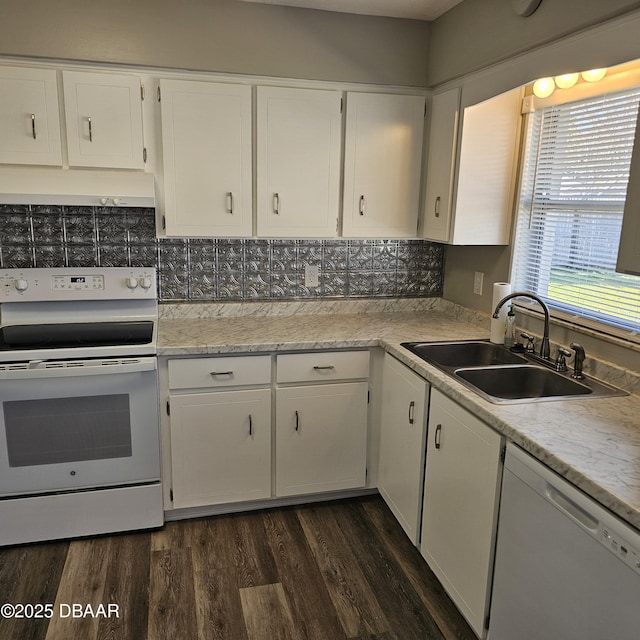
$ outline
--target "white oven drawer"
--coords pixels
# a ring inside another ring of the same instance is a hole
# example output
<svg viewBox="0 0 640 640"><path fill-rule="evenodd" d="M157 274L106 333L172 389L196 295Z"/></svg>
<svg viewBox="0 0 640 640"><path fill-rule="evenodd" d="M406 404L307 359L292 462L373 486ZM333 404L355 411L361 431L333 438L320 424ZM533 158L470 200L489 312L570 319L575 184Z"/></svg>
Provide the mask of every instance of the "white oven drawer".
<svg viewBox="0 0 640 640"><path fill-rule="evenodd" d="M267 355L253 356L209 357L184 359L172 359L168 361L169 389L204 388L224 388L234 386L244 386L270 384L271 378L271 357Z"/></svg>
<svg viewBox="0 0 640 640"><path fill-rule="evenodd" d="M369 372L369 351L356 351L334 352L319 351L310 353L298 354L286 354L277 356L277 383L312 382L368 378Z"/></svg>

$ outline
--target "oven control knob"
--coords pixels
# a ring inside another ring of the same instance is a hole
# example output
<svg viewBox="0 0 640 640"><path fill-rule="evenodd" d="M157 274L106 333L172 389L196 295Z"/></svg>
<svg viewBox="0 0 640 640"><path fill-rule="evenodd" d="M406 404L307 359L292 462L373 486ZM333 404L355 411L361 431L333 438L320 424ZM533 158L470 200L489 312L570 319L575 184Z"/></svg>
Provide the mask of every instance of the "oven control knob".
<svg viewBox="0 0 640 640"><path fill-rule="evenodd" d="M151 278L147 277L141 277L138 282L141 287L145 290L149 290L152 286L152 282Z"/></svg>
<svg viewBox="0 0 640 640"><path fill-rule="evenodd" d="M24 279L20 279L16 280L14 285L16 290L20 292L23 292L27 290L29 285L28 281Z"/></svg>
<svg viewBox="0 0 640 640"><path fill-rule="evenodd" d="M129 277L126 281L126 286L132 291L136 289L138 285L138 281L137 279L133 277Z"/></svg>

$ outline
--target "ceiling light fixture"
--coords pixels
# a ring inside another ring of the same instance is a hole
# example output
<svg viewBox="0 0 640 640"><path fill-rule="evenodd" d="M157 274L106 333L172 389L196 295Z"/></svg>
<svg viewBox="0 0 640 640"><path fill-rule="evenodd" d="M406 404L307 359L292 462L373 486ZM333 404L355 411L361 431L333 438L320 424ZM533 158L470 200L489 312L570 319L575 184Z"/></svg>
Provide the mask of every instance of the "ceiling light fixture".
<svg viewBox="0 0 640 640"><path fill-rule="evenodd" d="M588 82L596 82L603 79L607 72L607 68L603 68L599 69L594 69L582 72L581 74L583 79Z"/></svg>
<svg viewBox="0 0 640 640"><path fill-rule="evenodd" d="M550 96L553 92L555 88L554 80L551 78L540 78L534 82L533 88L533 92L536 97L541 98L545 98Z"/></svg>
<svg viewBox="0 0 640 640"><path fill-rule="evenodd" d="M579 77L579 73L571 73L560 75L555 77L555 83L557 87L563 89L567 89L573 87L577 82Z"/></svg>

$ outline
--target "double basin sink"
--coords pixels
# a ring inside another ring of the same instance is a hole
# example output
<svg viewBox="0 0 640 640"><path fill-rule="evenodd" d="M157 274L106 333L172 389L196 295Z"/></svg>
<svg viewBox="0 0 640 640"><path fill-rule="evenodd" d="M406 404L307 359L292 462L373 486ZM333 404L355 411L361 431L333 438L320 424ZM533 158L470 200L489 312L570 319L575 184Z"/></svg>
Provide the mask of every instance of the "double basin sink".
<svg viewBox="0 0 640 640"><path fill-rule="evenodd" d="M489 401L495 403L511 403L578 398L589 398L627 395L624 391L592 378L577 379L571 378L571 372L559 372L554 370L552 361L543 363L529 354L513 352L503 346L480 340L449 342L422 342L402 343L402 346L442 371L448 374Z"/></svg>

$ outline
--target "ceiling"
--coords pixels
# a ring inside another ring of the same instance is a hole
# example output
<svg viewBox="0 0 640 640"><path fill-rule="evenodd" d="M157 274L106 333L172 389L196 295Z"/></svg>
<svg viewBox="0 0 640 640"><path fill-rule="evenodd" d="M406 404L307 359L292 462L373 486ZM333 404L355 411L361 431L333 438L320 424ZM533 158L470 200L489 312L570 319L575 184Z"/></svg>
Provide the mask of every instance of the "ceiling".
<svg viewBox="0 0 640 640"><path fill-rule="evenodd" d="M318 9L330 11L402 18L431 21L461 2L463 0L243 0L241 1L266 4L285 5L313 9Z"/></svg>

